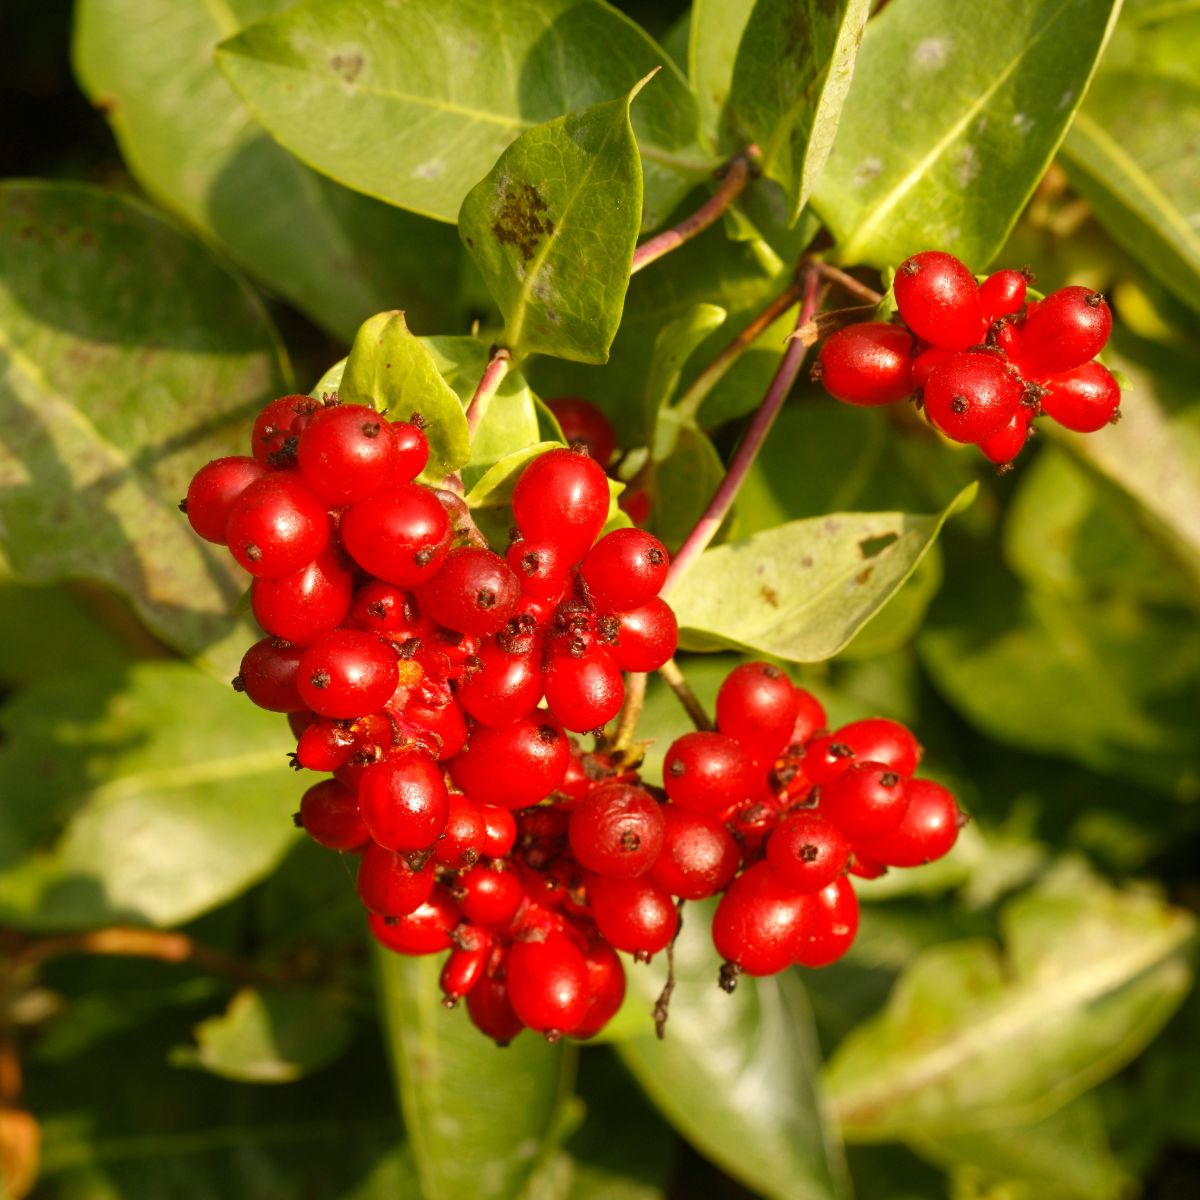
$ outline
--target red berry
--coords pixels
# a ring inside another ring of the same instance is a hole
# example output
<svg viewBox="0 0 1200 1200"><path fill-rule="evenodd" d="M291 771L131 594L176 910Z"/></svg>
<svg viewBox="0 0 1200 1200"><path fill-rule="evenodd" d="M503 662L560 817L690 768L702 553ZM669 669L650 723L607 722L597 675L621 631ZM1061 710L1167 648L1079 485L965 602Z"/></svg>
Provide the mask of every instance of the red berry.
<svg viewBox="0 0 1200 1200"><path fill-rule="evenodd" d="M391 697L397 686L397 655L393 646L372 634L356 630L340 629L320 636L304 653L298 670L297 685L306 706L319 715L349 719L380 711Z"/></svg>
<svg viewBox="0 0 1200 1200"><path fill-rule="evenodd" d="M480 863L461 874L457 886L460 906L467 919L481 926L500 928L507 927L516 915L527 894L518 871L499 863L487 864Z"/></svg>
<svg viewBox="0 0 1200 1200"><path fill-rule="evenodd" d="M439 569L449 552L452 533L446 511L430 490L414 484L402 484L351 506L342 516L340 531L343 546L358 565L377 578L405 587L414 587L432 578Z"/></svg>
<svg viewBox="0 0 1200 1200"><path fill-rule="evenodd" d="M655 598L665 583L669 567L668 552L659 540L643 530L624 528L606 534L584 557L579 569L596 610L605 613L619 613L638 608Z"/></svg>
<svg viewBox="0 0 1200 1200"><path fill-rule="evenodd" d="M621 670L613 656L604 647L594 646L579 658L563 655L554 657L543 678L547 706L564 727L573 731L584 732L600 728L620 710L625 695Z"/></svg>
<svg viewBox="0 0 1200 1200"><path fill-rule="evenodd" d="M826 785L838 777L855 762L855 752L835 735L825 734L811 739L806 745L802 762L803 772L810 783L819 786Z"/></svg>
<svg viewBox="0 0 1200 1200"><path fill-rule="evenodd" d="M232 506L226 530L229 549L238 564L256 577L277 578L297 572L317 558L329 541L329 519L320 501L291 472L273 472L249 485Z"/></svg>
<svg viewBox="0 0 1200 1200"><path fill-rule="evenodd" d="M801 966L818 967L828 965L842 957L850 947L857 931L859 919L859 908L857 898L850 880L843 876L812 896L805 896L809 909L795 961Z"/></svg>
<svg viewBox="0 0 1200 1200"><path fill-rule="evenodd" d="M306 485L330 508L343 507L381 491L392 482L397 460L396 447L385 417L371 408L361 405L339 405L321 409L310 418L298 440L297 457L300 474Z"/></svg>
<svg viewBox="0 0 1200 1200"><path fill-rule="evenodd" d="M487 837L487 829L483 812L460 793L448 793L448 811L442 838L435 845L434 859L439 865L456 870L472 866L483 855Z"/></svg>
<svg viewBox="0 0 1200 1200"><path fill-rule="evenodd" d="M543 686L539 659L535 652L520 654L506 652L492 640L480 647L477 657L479 664L478 668L459 682L455 695L464 710L482 724L498 728L509 724L534 710L542 698Z"/></svg>
<svg viewBox="0 0 1200 1200"><path fill-rule="evenodd" d="M806 690L796 688L797 714L787 745L804 745L819 731L827 728L827 717L824 707L816 697Z"/></svg>
<svg viewBox="0 0 1200 1200"><path fill-rule="evenodd" d="M792 964L804 937L809 898L782 884L767 862L760 862L735 879L722 896L713 918L712 933L715 948L721 957L749 975L760 976L775 974Z"/></svg>
<svg viewBox="0 0 1200 1200"><path fill-rule="evenodd" d="M646 877L661 890L684 900L695 900L709 897L724 889L736 873L739 863L738 847L724 825L714 817L688 811L669 803L661 808L664 821L663 847Z"/></svg>
<svg viewBox="0 0 1200 1200"><path fill-rule="evenodd" d="M417 414L414 414L413 422L395 422L390 427L396 458L392 479L397 482L409 482L415 479L426 467L429 457L429 444L423 430L416 422Z"/></svg>
<svg viewBox="0 0 1200 1200"><path fill-rule="evenodd" d="M847 873L856 877L870 880L881 877L887 873L888 867L865 854L860 848L855 848L848 862Z"/></svg>
<svg viewBox="0 0 1200 1200"><path fill-rule="evenodd" d="M599 785L572 810L569 827L569 840L574 857L585 869L609 878L632 878L643 874L650 869L663 846L665 822L661 806L644 789L618 782Z"/></svg>
<svg viewBox="0 0 1200 1200"><path fill-rule="evenodd" d="M386 916L401 916L413 912L428 900L435 880L432 865L427 863L418 870L413 869L404 855L395 853L371 841L367 846L360 861L357 879L357 891L365 907L371 912Z"/></svg>
<svg viewBox="0 0 1200 1200"><path fill-rule="evenodd" d="M483 977L492 948L492 939L486 931L468 926L460 926L455 935L455 946L444 964L440 977L440 983L444 998L443 1003L448 1007L454 1007L461 998L469 994Z"/></svg>
<svg viewBox="0 0 1200 1200"><path fill-rule="evenodd" d="M297 686L298 668L304 649L278 639L265 638L251 646L243 657L238 675L234 681L235 690L243 691L257 707L276 712L294 712L306 708Z"/></svg>
<svg viewBox="0 0 1200 1200"><path fill-rule="evenodd" d="M756 758L773 760L791 739L800 705L799 694L783 671L777 667L763 662L750 662L735 668L722 683L716 699L716 719L719 730L735 740Z"/></svg>
<svg viewBox="0 0 1200 1200"><path fill-rule="evenodd" d="M1033 418L1033 411L1024 405L1020 405L1015 411L1007 424L997 432L981 440L979 444L980 451L992 462L1001 465L1011 462L1020 452L1028 439Z"/></svg>
<svg viewBox="0 0 1200 1200"><path fill-rule="evenodd" d="M568 444L579 442L583 443L591 457L602 466L607 465L612 457L616 447L616 436L612 425L606 415L595 405L581 397L566 395L548 400L547 405L553 413Z"/></svg>
<svg viewBox="0 0 1200 1200"><path fill-rule="evenodd" d="M767 858L779 881L799 892L809 893L821 890L845 871L850 852L849 842L835 825L816 812L797 812L785 818L767 840Z"/></svg>
<svg viewBox="0 0 1200 1200"><path fill-rule="evenodd" d="M930 347L921 352L914 360L912 368L912 376L914 389L923 389L933 371L957 353L957 351L935 347Z"/></svg>
<svg viewBox="0 0 1200 1200"><path fill-rule="evenodd" d="M907 805L906 779L889 765L859 760L830 784L822 786L819 803L820 813L851 842L864 842L884 835L900 823Z"/></svg>
<svg viewBox="0 0 1200 1200"><path fill-rule="evenodd" d="M616 949L644 956L650 956L666 948L675 936L679 922L678 911L670 896L645 878L610 878L594 875L588 877L587 890L589 904L598 929L606 941Z"/></svg>
<svg viewBox="0 0 1200 1200"><path fill-rule="evenodd" d="M860 406L882 405L902 399L913 391L912 364L915 346L911 334L901 326L879 322L864 322L836 331L825 340L819 353L820 379L827 392L838 400Z"/></svg>
<svg viewBox="0 0 1200 1200"><path fill-rule="evenodd" d="M682 735L668 750L663 769L664 784L670 799L684 809L715 816L735 805L750 799L759 790L757 774L752 761L744 749L725 734L698 731Z"/></svg>
<svg viewBox="0 0 1200 1200"><path fill-rule="evenodd" d="M1100 363L1089 362L1057 376L1049 381L1047 393L1042 400L1042 407L1049 416L1067 429L1082 433L1094 432L1113 422L1118 413L1121 397L1120 387L1113 375Z"/></svg>
<svg viewBox="0 0 1200 1200"><path fill-rule="evenodd" d="M1006 269L991 274L980 287L980 300L985 323L989 326L1002 317L1017 313L1025 303L1028 283L1027 276L1019 270Z"/></svg>
<svg viewBox="0 0 1200 1200"><path fill-rule="evenodd" d="M450 551L441 568L420 590L419 597L423 606L441 626L477 637L493 633L503 628L516 609L520 596L520 583L503 559L490 550L473 547L465 547Z"/></svg>
<svg viewBox="0 0 1200 1200"><path fill-rule="evenodd" d="M570 755L570 748L562 728L552 716L541 709L499 730L476 726L465 750L448 764L454 782L478 804L492 804L512 810L536 804L553 792L562 781Z"/></svg>
<svg viewBox="0 0 1200 1200"><path fill-rule="evenodd" d="M428 623L422 619L414 597L410 592L395 585L372 579L355 592L345 623L352 627L380 634L387 634L399 645L409 637L421 637L428 631Z"/></svg>
<svg viewBox="0 0 1200 1200"><path fill-rule="evenodd" d="M624 967L618 955L604 940L597 938L583 951L587 968L589 1004L583 1019L571 1036L580 1039L592 1038L603 1029L620 1008L625 996L626 986Z"/></svg>
<svg viewBox="0 0 1200 1200"><path fill-rule="evenodd" d="M623 492L618 499L620 509L627 514L635 526L644 526L650 517L653 505L648 491L643 487Z"/></svg>
<svg viewBox="0 0 1200 1200"><path fill-rule="evenodd" d="M599 535L607 518L609 503L608 480L602 467L585 453L565 449L550 451L537 457L521 474L513 493L512 508L514 519L523 536L530 539L551 541L560 547L564 556L572 562L579 560Z"/></svg>
<svg viewBox="0 0 1200 1200"><path fill-rule="evenodd" d="M468 994L466 1002L468 1013L473 1024L483 1033L501 1046L507 1046L526 1026L514 1013L508 997L507 987L503 976L485 974Z"/></svg>
<svg viewBox="0 0 1200 1200"><path fill-rule="evenodd" d="M419 851L433 846L445 829L449 813L449 800L440 767L428 756L417 750L399 750L384 761L368 766L362 774L359 786L359 801L363 816L373 839L387 850L408 852Z"/></svg>
<svg viewBox="0 0 1200 1200"><path fill-rule="evenodd" d="M1004 428L1020 405L1023 391L1021 383L999 356L986 352L962 352L954 355L932 373L923 391L925 411L931 422L948 437L959 442L975 444Z"/></svg>
<svg viewBox="0 0 1200 1200"><path fill-rule="evenodd" d="M346 764L356 752L356 739L350 721L336 721L328 718L318 717L313 720L299 736L294 761L296 765L305 769L320 772L331 772Z"/></svg>
<svg viewBox="0 0 1200 1200"><path fill-rule="evenodd" d="M355 793L335 780L323 780L307 790L300 802L300 821L306 833L321 846L338 851L353 850L366 844L371 838L363 820Z"/></svg>
<svg viewBox="0 0 1200 1200"><path fill-rule="evenodd" d="M959 828L964 819L953 796L948 790L932 781L913 779L908 782L908 807L899 824L882 837L864 843L864 849L869 857L883 864L899 867L919 866L943 857L955 844Z"/></svg>
<svg viewBox="0 0 1200 1200"><path fill-rule="evenodd" d="M663 598L655 597L646 604L618 615L618 629L617 642L609 648L618 665L623 671L642 672L657 670L673 656L678 644L678 627L674 612Z"/></svg>
<svg viewBox="0 0 1200 1200"><path fill-rule="evenodd" d="M978 343L983 336L984 324L979 288L969 269L953 255L937 251L925 251L908 258L898 268L894 283L895 298L902 319L918 337L936 347L963 350Z"/></svg>
<svg viewBox="0 0 1200 1200"><path fill-rule="evenodd" d="M368 925L373 936L384 946L397 953L408 955L422 955L438 953L451 947L450 933L460 921L459 910L447 889L438 885L431 888L428 899L410 912L388 919L385 915L373 912L368 915Z"/></svg>
<svg viewBox="0 0 1200 1200"><path fill-rule="evenodd" d="M482 849L483 855L493 859L505 857L512 849L515 843L517 831L515 818L509 809L487 804L477 804L477 810L483 818L485 829L485 837Z"/></svg>
<svg viewBox="0 0 1200 1200"><path fill-rule="evenodd" d="M523 595L556 601L562 597L567 585L569 571L572 564L556 541L548 539L538 539L520 538L511 543L506 552L506 561L519 581Z"/></svg>
<svg viewBox="0 0 1200 1200"><path fill-rule="evenodd" d="M183 509L193 530L207 541L222 545L226 544L226 531L232 507L248 486L265 476L269 471L264 465L250 457L233 456L216 459L208 463L197 472L189 485Z"/></svg>
<svg viewBox="0 0 1200 1200"><path fill-rule="evenodd" d="M1093 359L1103 348L1111 331L1111 312L1102 295L1083 286L1071 286L1059 290L1046 297L1034 310L1029 311L1021 331L1022 365L1028 374L1040 380L1081 366Z"/></svg>
<svg viewBox="0 0 1200 1200"><path fill-rule="evenodd" d="M552 1035L568 1034L581 1024L589 1005L587 965L582 953L570 939L561 933L548 932L542 940L516 941L508 951L506 977L509 1000L517 1017L529 1028Z"/></svg>
<svg viewBox="0 0 1200 1200"><path fill-rule="evenodd" d="M271 402L260 412L254 424L251 440L252 455L260 462L269 466L282 466L295 457L295 442L311 415L321 409L321 403L308 395L287 395Z"/></svg>
<svg viewBox="0 0 1200 1200"><path fill-rule="evenodd" d="M347 616L352 598L352 578L331 549L327 549L314 561L295 573L276 579L255 579L251 586L251 607L256 621L266 633L300 645L307 645L323 634L337 628Z"/></svg>
<svg viewBox="0 0 1200 1200"><path fill-rule="evenodd" d="M912 733L902 723L884 718L868 718L852 722L839 728L833 736L836 742L850 749L855 760L873 762L887 765L903 776L911 776L922 758L923 750Z"/></svg>
<svg viewBox="0 0 1200 1200"><path fill-rule="evenodd" d="M445 762L461 752L467 743L469 732L463 712L447 687L439 688L425 686L419 689L403 708L403 719L423 734L423 741L438 761Z"/></svg>

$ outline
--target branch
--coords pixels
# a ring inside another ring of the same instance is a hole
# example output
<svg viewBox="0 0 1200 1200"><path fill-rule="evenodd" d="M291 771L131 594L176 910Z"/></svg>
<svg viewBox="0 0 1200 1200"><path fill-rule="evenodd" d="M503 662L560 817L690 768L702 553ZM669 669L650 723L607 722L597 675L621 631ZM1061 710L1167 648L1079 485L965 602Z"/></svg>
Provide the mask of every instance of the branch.
<svg viewBox="0 0 1200 1200"><path fill-rule="evenodd" d="M883 298L883 294L869 287L847 273L836 267L824 262L814 264L819 274L828 282L834 285L839 286L852 295L872 305L878 305Z"/></svg>
<svg viewBox="0 0 1200 1200"><path fill-rule="evenodd" d="M691 688L674 658L672 658L659 669L660 676L671 689L686 711L698 730L712 730L713 723L699 700Z"/></svg>
<svg viewBox="0 0 1200 1200"><path fill-rule="evenodd" d="M469 433L473 437L486 412L488 405L509 371L512 362L510 352L503 346L492 347L490 358L466 411L466 416Z"/></svg>
<svg viewBox="0 0 1200 1200"><path fill-rule="evenodd" d="M631 275L680 246L712 225L732 203L754 176L755 170L749 158L743 154L732 159L726 167L724 177L717 191L694 213L676 226L650 239L635 250L631 267Z"/></svg>
<svg viewBox="0 0 1200 1200"><path fill-rule="evenodd" d="M625 697L611 741L608 748L609 752L623 760L629 757L629 752L634 743L634 737L644 704L647 689L648 675L642 671L625 675Z"/></svg>

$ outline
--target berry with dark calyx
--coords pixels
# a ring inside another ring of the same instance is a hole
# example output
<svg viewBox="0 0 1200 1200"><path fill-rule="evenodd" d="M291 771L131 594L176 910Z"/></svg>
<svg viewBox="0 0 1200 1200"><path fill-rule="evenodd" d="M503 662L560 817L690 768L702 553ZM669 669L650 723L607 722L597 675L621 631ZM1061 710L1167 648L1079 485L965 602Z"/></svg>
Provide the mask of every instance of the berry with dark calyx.
<svg viewBox="0 0 1200 1200"><path fill-rule="evenodd" d="M509 1045L515 1037L525 1029L525 1025L512 1009L504 976L485 973L467 995L466 1002L468 1014L473 1024L486 1036L502 1047Z"/></svg>
<svg viewBox="0 0 1200 1200"><path fill-rule="evenodd" d="M450 761L449 768L454 781L476 804L491 804L510 809L520 809L538 803L556 789L562 781L570 756L570 747L560 724L547 712L536 710L510 725L496 730L479 725L473 729L466 749Z"/></svg>
<svg viewBox="0 0 1200 1200"><path fill-rule="evenodd" d="M615 530L601 538L584 557L579 568L581 577L587 586L591 602L600 612L617 613L635 609L655 598L665 583L669 567L669 559L666 549L659 540L643 530L625 528Z"/></svg>
<svg viewBox="0 0 1200 1200"><path fill-rule="evenodd" d="M1028 276L1020 270L1005 269L993 273L980 286L979 292L984 321L989 326L1002 317L1017 313L1025 304L1028 282Z"/></svg>
<svg viewBox="0 0 1200 1200"><path fill-rule="evenodd" d="M645 878L614 878L592 875L586 880L589 905L598 929L606 941L616 949L646 957L665 949L675 936L679 922L678 911L670 896Z"/></svg>
<svg viewBox="0 0 1200 1200"><path fill-rule="evenodd" d="M886 866L913 867L937 860L947 854L955 843L961 825L965 819L958 807L953 794L943 787L929 780L914 779L907 782L908 806L899 824L882 837L863 843L863 853Z"/></svg>
<svg viewBox="0 0 1200 1200"><path fill-rule="evenodd" d="M548 400L547 404L558 422L564 438L569 445L578 442L583 444L592 458L602 466L606 466L612 458L616 448L616 434L607 416L594 404L579 396L565 395Z"/></svg>
<svg viewBox="0 0 1200 1200"><path fill-rule="evenodd" d="M804 893L820 891L845 871L850 852L849 842L836 826L817 812L796 812L785 818L767 840L767 860L782 883Z"/></svg>
<svg viewBox="0 0 1200 1200"><path fill-rule="evenodd" d="M189 484L186 498L182 507L192 528L202 538L215 544L226 545L226 530L233 506L245 490L268 473L268 468L252 457L231 456L212 460L197 472Z"/></svg>
<svg viewBox="0 0 1200 1200"><path fill-rule="evenodd" d="M460 680L455 694L458 702L467 713L482 724L497 728L505 726L533 711L542 698L543 687L540 657L535 648L526 654L507 653L493 640L489 640L478 649L479 666L468 676Z"/></svg>
<svg viewBox="0 0 1200 1200"><path fill-rule="evenodd" d="M661 805L643 789L624 783L602 783L572 810L569 827L569 842L575 858L585 869L609 878L631 878L647 873L663 846L665 823Z"/></svg>
<svg viewBox="0 0 1200 1200"><path fill-rule="evenodd" d="M663 598L655 597L646 604L618 615L617 641L608 649L621 669L630 672L650 672L662 666L675 654L678 643L678 625L674 612Z"/></svg>
<svg viewBox="0 0 1200 1200"><path fill-rule="evenodd" d="M422 428L415 421L395 422L390 425L390 431L395 450L395 463L393 469L393 482L409 482L415 479L426 467L429 457L429 444Z"/></svg>
<svg viewBox="0 0 1200 1200"><path fill-rule="evenodd" d="M288 451L294 444L310 417L322 407L320 402L307 395L288 395L275 400L266 405L255 420L251 437L251 451L256 460L268 466L278 465L280 457L290 457Z"/></svg>
<svg viewBox="0 0 1200 1200"><path fill-rule="evenodd" d="M821 788L819 807L821 815L839 830L852 843L865 842L884 835L899 824L907 806L907 780L889 765L866 761L857 762L831 783Z"/></svg>
<svg viewBox="0 0 1200 1200"><path fill-rule="evenodd" d="M841 726L833 736L836 741L850 749L856 761L869 761L887 765L904 777L912 776L921 760L923 749L912 733L902 723L885 718L866 718Z"/></svg>
<svg viewBox="0 0 1200 1200"><path fill-rule="evenodd" d="M1028 375L1040 381L1088 363L1103 349L1111 331L1112 320L1110 308L1100 294L1082 286L1069 286L1050 294L1033 311L1028 311L1021 333L1022 366Z"/></svg>
<svg viewBox="0 0 1200 1200"><path fill-rule="evenodd" d="M516 822L511 810L490 804L478 804L476 807L484 822L484 839L482 852L486 857L497 859L507 856L515 844L517 833Z"/></svg>
<svg viewBox="0 0 1200 1200"><path fill-rule="evenodd" d="M244 655L234 685L236 689L243 692L258 707L271 711L289 713L305 709L306 705L297 686L299 664L304 649L274 638L265 638L251 646Z"/></svg>
<svg viewBox="0 0 1200 1200"><path fill-rule="evenodd" d="M559 601L566 590L571 561L557 542L547 538L536 539L522 538L512 542L506 551L505 559L520 584L522 594L540 599Z"/></svg>
<svg viewBox="0 0 1200 1200"><path fill-rule="evenodd" d="M551 931L538 940L516 940L508 951L506 966L506 981L509 1000L516 1015L525 1025L552 1038L571 1033L582 1023L589 1005L587 964L581 951L565 934Z"/></svg>
<svg viewBox="0 0 1200 1200"><path fill-rule="evenodd" d="M342 507L380 492L394 481L397 453L386 417L365 405L340 405L321 409L312 415L298 439L296 454L300 474L308 488L330 508Z"/></svg>
<svg viewBox="0 0 1200 1200"><path fill-rule="evenodd" d="M810 899L782 883L767 862L761 862L751 867L735 880L723 894L714 914L712 932L715 948L720 956L746 974L757 976L773 975L793 964L805 936Z"/></svg>
<svg viewBox="0 0 1200 1200"><path fill-rule="evenodd" d="M351 721L339 721L317 716L298 738L294 761L296 767L319 772L331 772L348 763L358 748Z"/></svg>
<svg viewBox="0 0 1200 1200"><path fill-rule="evenodd" d="M297 677L297 685L305 706L322 716L350 719L382 710L396 689L398 679L396 650L391 644L368 632L342 628L323 635L306 649L301 659Z"/></svg>
<svg viewBox="0 0 1200 1200"><path fill-rule="evenodd" d="M811 739L804 748L803 771L810 783L819 786L824 786L840 776L856 761L854 750L835 735L825 734Z"/></svg>
<svg viewBox="0 0 1200 1200"><path fill-rule="evenodd" d="M814 895L804 897L809 906L795 960L798 965L815 968L829 965L842 957L850 947L856 934L859 921L859 908L857 898L850 880L843 876Z"/></svg>
<svg viewBox="0 0 1200 1200"><path fill-rule="evenodd" d="M1113 375L1099 362L1089 362L1056 376L1048 381L1046 392L1041 401L1042 407L1047 414L1065 428L1082 433L1096 432L1118 417L1121 394L1120 387Z"/></svg>
<svg viewBox="0 0 1200 1200"><path fill-rule="evenodd" d="M360 860L356 886L360 899L368 911L385 916L403 916L417 909L429 899L435 880L432 864L426 863L414 871L406 855L393 852L371 841L367 846Z"/></svg>
<svg viewBox="0 0 1200 1200"><path fill-rule="evenodd" d="M423 955L439 953L451 947L451 933L460 922L461 916L457 905L445 887L438 885L432 887L427 899L414 909L404 914L389 915L373 912L369 913L368 926L373 936L385 947L397 953L408 955Z"/></svg>
<svg viewBox="0 0 1200 1200"><path fill-rule="evenodd" d="M724 889L736 873L739 863L739 852L736 843L724 825L714 817L687 811L672 803L661 807L664 824L663 848L647 874L647 879L662 891L685 900L705 899Z"/></svg>
<svg viewBox="0 0 1200 1200"><path fill-rule="evenodd" d="M735 668L722 683L716 699L716 718L718 729L742 745L753 757L774 759L791 739L800 703L798 693L785 673L779 668L765 662L750 662Z"/></svg>
<svg viewBox="0 0 1200 1200"><path fill-rule="evenodd" d="M991 353L964 351L953 355L932 372L923 390L924 411L935 427L952 440L970 444L977 443L1003 429L1021 404L1023 386L1001 357Z"/></svg>
<svg viewBox="0 0 1200 1200"><path fill-rule="evenodd" d="M381 580L408 588L424 583L437 573L449 552L452 534L446 510L430 490L413 484L400 484L376 496L351 505L342 516L339 529L343 546L352 559L367 572Z"/></svg>
<svg viewBox="0 0 1200 1200"><path fill-rule="evenodd" d="M859 406L882 405L903 399L913 391L912 367L915 345L912 335L901 326L879 322L864 322L838 330L824 340L819 354L820 380L826 391L840 401Z"/></svg>
<svg viewBox="0 0 1200 1200"><path fill-rule="evenodd" d="M462 751L468 740L469 732L465 717L447 686L423 685L413 694L403 708L403 719L424 733L427 742L431 740L435 746L434 755L440 761L449 760Z"/></svg>
<svg viewBox="0 0 1200 1200"><path fill-rule="evenodd" d="M518 871L497 863L480 863L461 873L456 886L456 891L463 914L470 921L481 926L500 928L507 927L516 915L525 898L526 892Z"/></svg>
<svg viewBox="0 0 1200 1200"><path fill-rule="evenodd" d="M449 801L441 770L433 759L419 750L396 751L384 761L369 766L363 771L358 791L361 811L373 839L381 846L392 851L413 852L431 848L445 830L449 811Z"/></svg>
<svg viewBox="0 0 1200 1200"><path fill-rule="evenodd" d="M482 857L487 839L487 830L484 817L478 808L460 793L450 792L448 796L448 807L443 834L434 847L434 861L439 865L455 870L471 867Z"/></svg>
<svg viewBox="0 0 1200 1200"><path fill-rule="evenodd" d="M329 518L322 504L293 472L272 472L248 486L233 504L226 529L227 544L235 560L252 575L263 578L278 578L297 572L317 558L329 542Z"/></svg>
<svg viewBox="0 0 1200 1200"><path fill-rule="evenodd" d="M1013 414L1008 423L999 431L979 441L979 448L988 460L1002 467L1016 458L1029 438L1033 415L1032 410L1022 404Z"/></svg>
<svg viewBox="0 0 1200 1200"><path fill-rule="evenodd" d="M897 270L893 287L899 312L906 325L922 340L940 348L963 350L978 343L983 336L984 322L979 287L969 269L954 256L940 251L924 251L905 260Z"/></svg>
<svg viewBox="0 0 1200 1200"><path fill-rule="evenodd" d="M301 645L306 645L342 624L350 608L353 588L352 578L332 549L327 548L318 558L293 574L273 579L255 579L251 586L251 608L256 621L267 634Z"/></svg>
<svg viewBox="0 0 1200 1200"><path fill-rule="evenodd" d="M378 634L388 634L398 645L408 638L418 638L431 631L431 623L422 618L420 610L412 593L396 585L377 580L369 580L355 592L345 622L349 626Z"/></svg>
<svg viewBox="0 0 1200 1200"><path fill-rule="evenodd" d="M450 551L441 568L418 592L420 602L438 624L461 633L481 636L501 630L515 611L520 597L520 582L503 558L489 550L475 547L464 547Z"/></svg>
<svg viewBox="0 0 1200 1200"><path fill-rule="evenodd" d="M299 813L301 825L307 834L320 845L336 851L354 850L366 844L371 838L363 819L355 793L335 780L323 780L307 790L301 800Z"/></svg>
<svg viewBox="0 0 1200 1200"><path fill-rule="evenodd" d="M757 791L757 774L753 763L746 751L737 743L723 734L698 731L683 735L672 744L667 753L663 770L664 785L671 801L690 811L714 815L752 798Z"/></svg>
<svg viewBox="0 0 1200 1200"><path fill-rule="evenodd" d="M613 948L601 938L594 938L584 950L584 957L587 968L589 1004L583 1019L571 1036L578 1039L592 1038L604 1028L620 1008L625 996L626 982L623 964Z"/></svg>
<svg viewBox="0 0 1200 1200"><path fill-rule="evenodd" d="M599 535L607 518L610 494L607 477L602 467L586 453L573 450L552 450L534 459L518 479L512 499L514 521L524 537L555 542L572 562L579 560Z"/></svg>
<svg viewBox="0 0 1200 1200"><path fill-rule="evenodd" d="M454 1007L464 996L468 995L483 977L492 947L491 937L485 931L467 926L461 926L454 932L455 947L445 961L440 977L440 983L446 1007Z"/></svg>
<svg viewBox="0 0 1200 1200"><path fill-rule="evenodd" d="M566 729L583 733L600 727L618 714L624 698L624 685L621 670L613 656L602 646L594 646L579 658L563 655L554 656L543 677L546 705Z"/></svg>

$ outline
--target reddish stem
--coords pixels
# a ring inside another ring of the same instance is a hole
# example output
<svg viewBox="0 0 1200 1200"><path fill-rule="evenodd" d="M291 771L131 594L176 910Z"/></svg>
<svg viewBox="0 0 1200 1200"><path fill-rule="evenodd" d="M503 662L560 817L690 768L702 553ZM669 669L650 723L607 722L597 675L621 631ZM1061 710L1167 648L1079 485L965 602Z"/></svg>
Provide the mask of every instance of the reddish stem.
<svg viewBox="0 0 1200 1200"><path fill-rule="evenodd" d="M493 348L487 365L466 411L466 416L469 432L473 438L484 416L489 403L506 376L511 366L511 356L507 348L500 346Z"/></svg>

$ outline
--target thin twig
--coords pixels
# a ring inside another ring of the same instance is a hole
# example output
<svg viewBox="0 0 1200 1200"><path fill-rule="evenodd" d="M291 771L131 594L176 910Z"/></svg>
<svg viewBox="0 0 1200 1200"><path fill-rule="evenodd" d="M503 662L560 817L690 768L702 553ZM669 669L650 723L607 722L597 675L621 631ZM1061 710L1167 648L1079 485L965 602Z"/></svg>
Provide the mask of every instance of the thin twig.
<svg viewBox="0 0 1200 1200"><path fill-rule="evenodd" d="M831 334L850 325L870 320L876 312L876 305L864 305L823 312L794 330L788 337L788 342L801 341L806 347L810 347Z"/></svg>
<svg viewBox="0 0 1200 1200"><path fill-rule="evenodd" d="M680 899L677 905L677 928L666 949L668 972L666 981L652 1011L657 1039L664 1040L672 996L676 986L675 963L675 947L683 927L682 913L686 900Z"/></svg>
<svg viewBox="0 0 1200 1200"><path fill-rule="evenodd" d="M610 753L623 759L627 757L634 744L634 738L645 700L648 678L644 671L625 675L625 697L611 741L608 748Z"/></svg>
<svg viewBox="0 0 1200 1200"><path fill-rule="evenodd" d="M691 719L698 730L712 730L713 724L703 706L692 690L674 658L672 658L659 669L660 676L671 689Z"/></svg>
<svg viewBox="0 0 1200 1200"><path fill-rule="evenodd" d="M754 176L754 168L747 155L738 155L729 162L723 180L714 194L694 213L676 226L652 238L637 248L633 257L631 273L635 273L691 239L712 225L732 203Z"/></svg>
<svg viewBox="0 0 1200 1200"><path fill-rule="evenodd" d="M818 272L827 282L839 286L852 295L874 305L878 305L883 298L883 294L862 283L851 275L832 265L824 262L818 262L814 264Z"/></svg>
<svg viewBox="0 0 1200 1200"><path fill-rule="evenodd" d="M512 360L509 350L501 345L492 348L489 360L466 411L466 416L469 433L473 436L481 423L490 402L506 376L511 366Z"/></svg>

